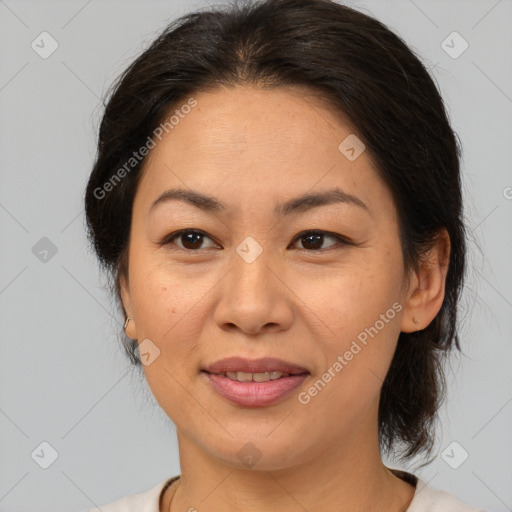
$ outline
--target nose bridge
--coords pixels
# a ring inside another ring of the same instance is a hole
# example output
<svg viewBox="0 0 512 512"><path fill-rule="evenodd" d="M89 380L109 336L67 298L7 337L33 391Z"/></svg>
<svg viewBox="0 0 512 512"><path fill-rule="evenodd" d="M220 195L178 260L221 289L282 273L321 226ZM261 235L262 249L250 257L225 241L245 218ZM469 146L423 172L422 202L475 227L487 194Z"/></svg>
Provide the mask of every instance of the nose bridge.
<svg viewBox="0 0 512 512"><path fill-rule="evenodd" d="M233 256L232 281L230 285L232 288L232 294L237 295L239 301L253 300L271 300L271 296L275 293L275 276L271 269L272 265L271 251L258 242L254 237L248 235L236 248L236 252Z"/></svg>
<svg viewBox="0 0 512 512"><path fill-rule="evenodd" d="M277 275L276 263L273 259L270 250L266 250L253 237L247 237L237 246L232 259L232 267L226 278L220 291L221 295L215 316L218 324L234 324L244 331L254 333L267 324L279 324L282 329L290 322L292 316L288 303L285 288Z"/></svg>

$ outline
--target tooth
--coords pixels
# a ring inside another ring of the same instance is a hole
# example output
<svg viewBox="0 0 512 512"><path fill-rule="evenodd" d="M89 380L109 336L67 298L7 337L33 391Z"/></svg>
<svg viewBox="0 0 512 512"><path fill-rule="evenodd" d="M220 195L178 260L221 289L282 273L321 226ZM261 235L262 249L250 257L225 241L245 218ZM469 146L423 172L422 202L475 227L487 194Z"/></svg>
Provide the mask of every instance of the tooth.
<svg viewBox="0 0 512 512"><path fill-rule="evenodd" d="M235 380L242 382L265 382L270 380L274 380L278 379L282 377L288 377L290 374L277 371L252 373L246 372L231 372L223 372L218 374L226 377L230 379Z"/></svg>
<svg viewBox="0 0 512 512"><path fill-rule="evenodd" d="M263 372L265 373L256 373L252 374L253 381L258 382L263 382L271 380L268 372Z"/></svg>

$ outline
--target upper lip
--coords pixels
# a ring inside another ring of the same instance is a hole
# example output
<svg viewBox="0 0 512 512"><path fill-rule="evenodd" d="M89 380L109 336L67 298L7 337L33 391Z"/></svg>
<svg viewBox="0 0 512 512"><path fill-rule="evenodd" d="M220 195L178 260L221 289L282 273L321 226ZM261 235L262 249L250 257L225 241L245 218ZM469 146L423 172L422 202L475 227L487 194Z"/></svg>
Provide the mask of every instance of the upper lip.
<svg viewBox="0 0 512 512"><path fill-rule="evenodd" d="M259 373L275 371L291 374L300 374L309 373L308 370L296 364L292 363L276 358L267 357L253 360L247 359L240 357L229 357L217 361L205 367L203 370L209 373L236 372L255 373Z"/></svg>

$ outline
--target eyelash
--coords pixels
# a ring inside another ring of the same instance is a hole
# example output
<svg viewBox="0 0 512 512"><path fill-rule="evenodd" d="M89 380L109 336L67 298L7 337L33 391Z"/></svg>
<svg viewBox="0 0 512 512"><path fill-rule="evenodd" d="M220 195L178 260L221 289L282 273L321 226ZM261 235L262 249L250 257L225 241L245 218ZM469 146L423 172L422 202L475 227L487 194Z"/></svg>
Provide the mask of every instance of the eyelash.
<svg viewBox="0 0 512 512"><path fill-rule="evenodd" d="M299 240L307 235L313 235L326 236L337 240L337 243L324 249L298 249L301 251L312 253L322 253L330 250L342 248L338 246L355 245L352 241L338 234L320 230L308 230L300 232L292 241L292 243ZM200 230L190 229L185 229L170 234L157 244L161 246L177 245L171 241L185 234L194 234L209 238L213 241L208 235ZM189 249L177 246L179 250L190 252L199 252L207 249Z"/></svg>

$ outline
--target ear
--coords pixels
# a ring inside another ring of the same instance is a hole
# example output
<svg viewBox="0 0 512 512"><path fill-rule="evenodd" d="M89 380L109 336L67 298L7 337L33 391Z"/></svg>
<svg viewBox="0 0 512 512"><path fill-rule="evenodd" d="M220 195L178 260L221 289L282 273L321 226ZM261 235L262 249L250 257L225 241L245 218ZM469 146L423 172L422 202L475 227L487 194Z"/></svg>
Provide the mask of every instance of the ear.
<svg viewBox="0 0 512 512"><path fill-rule="evenodd" d="M132 339L137 339L137 334L136 323L134 318L132 306L131 301L131 296L130 292L128 279L125 272L119 277L119 285L122 304L124 310L126 315L130 319L126 328L125 332L128 337Z"/></svg>
<svg viewBox="0 0 512 512"><path fill-rule="evenodd" d="M414 332L426 328L433 320L441 308L444 299L446 275L448 271L451 245L447 230L443 227L437 234L434 245L422 259L419 264L419 268L411 277L401 324L401 332Z"/></svg>

